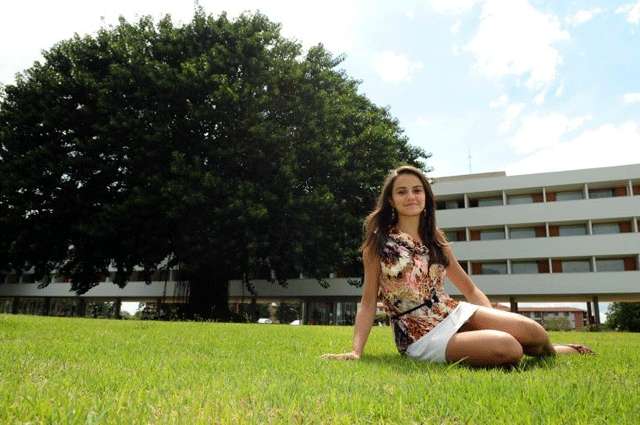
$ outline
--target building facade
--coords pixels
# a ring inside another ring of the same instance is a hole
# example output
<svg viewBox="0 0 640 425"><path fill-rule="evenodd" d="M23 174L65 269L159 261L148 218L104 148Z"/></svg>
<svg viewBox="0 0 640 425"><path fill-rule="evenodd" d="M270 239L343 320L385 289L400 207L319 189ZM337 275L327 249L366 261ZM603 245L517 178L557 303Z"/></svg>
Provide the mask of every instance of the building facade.
<svg viewBox="0 0 640 425"><path fill-rule="evenodd" d="M580 330L595 322L593 317L589 318L586 311L582 309L570 307L518 307L518 313L535 321L545 327L551 330ZM511 307L499 304L494 307L505 311L509 311Z"/></svg>
<svg viewBox="0 0 640 425"><path fill-rule="evenodd" d="M514 176L508 176L503 172L434 178L433 189L437 202L437 225L444 230L461 265L493 302L509 302L511 311L517 311L517 302L586 302L588 316L599 320L598 303L608 301L640 301L640 164ZM353 324L362 291L360 278L337 278L330 275L326 289L312 279L291 279L286 288L266 281L252 281L255 292L251 294L241 280L231 281L229 286L230 306L233 311L266 317L275 317L280 323L299 318L303 323L332 324ZM171 272L148 285L134 279L123 290L106 280L81 297L69 296L69 284L59 280L42 289L27 274L18 279L11 275L0 275L0 311L21 312L29 304L32 311L51 311L52 304L73 301L71 308L82 310L82 299L88 302L100 300L163 302L184 302L185 289ZM448 281L445 288L456 298L462 295Z"/></svg>

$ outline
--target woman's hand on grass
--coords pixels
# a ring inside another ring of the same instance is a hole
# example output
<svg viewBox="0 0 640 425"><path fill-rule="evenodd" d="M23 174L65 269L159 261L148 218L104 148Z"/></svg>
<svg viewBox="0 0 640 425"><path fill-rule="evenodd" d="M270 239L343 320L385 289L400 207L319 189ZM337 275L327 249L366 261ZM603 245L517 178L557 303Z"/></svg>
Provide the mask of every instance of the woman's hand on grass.
<svg viewBox="0 0 640 425"><path fill-rule="evenodd" d="M334 354L325 354L321 356L321 359L326 360L358 360L360 359L360 355L359 355L353 351L348 353Z"/></svg>

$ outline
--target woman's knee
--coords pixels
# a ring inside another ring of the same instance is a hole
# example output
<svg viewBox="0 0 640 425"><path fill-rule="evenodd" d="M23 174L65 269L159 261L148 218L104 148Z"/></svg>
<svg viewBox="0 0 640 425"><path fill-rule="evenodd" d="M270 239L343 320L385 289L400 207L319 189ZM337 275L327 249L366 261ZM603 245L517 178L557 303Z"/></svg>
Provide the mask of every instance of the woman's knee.
<svg viewBox="0 0 640 425"><path fill-rule="evenodd" d="M533 320L528 318L524 318L523 328L523 332L526 338L525 339L529 345L546 345L549 341L549 337L547 332L543 326Z"/></svg>
<svg viewBox="0 0 640 425"><path fill-rule="evenodd" d="M518 340L511 335L505 332L496 332L494 337L493 352L493 356L497 359L500 364L507 364L516 363L521 360L524 354L522 345L518 341Z"/></svg>

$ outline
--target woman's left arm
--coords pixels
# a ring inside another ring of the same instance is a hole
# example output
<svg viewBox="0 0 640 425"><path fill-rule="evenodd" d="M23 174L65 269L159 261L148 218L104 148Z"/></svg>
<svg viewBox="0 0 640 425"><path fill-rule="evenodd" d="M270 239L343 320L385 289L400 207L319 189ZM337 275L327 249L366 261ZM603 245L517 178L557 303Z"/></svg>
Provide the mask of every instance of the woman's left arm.
<svg viewBox="0 0 640 425"><path fill-rule="evenodd" d="M447 275L453 284L457 287L467 300L470 303L491 308L491 303L484 293L477 287L469 276L460 265L451 248L450 243L442 248L449 259L449 264L446 269Z"/></svg>

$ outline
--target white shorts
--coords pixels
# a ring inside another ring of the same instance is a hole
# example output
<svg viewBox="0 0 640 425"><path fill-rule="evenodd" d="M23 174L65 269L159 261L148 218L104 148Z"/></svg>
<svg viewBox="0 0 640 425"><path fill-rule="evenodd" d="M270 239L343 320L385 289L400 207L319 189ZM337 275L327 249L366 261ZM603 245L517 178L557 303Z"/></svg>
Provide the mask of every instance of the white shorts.
<svg viewBox="0 0 640 425"><path fill-rule="evenodd" d="M406 351L407 356L414 359L419 360L441 363L446 363L446 350L449 340L475 312L479 306L461 301L455 309L440 323L425 335L418 340L409 345Z"/></svg>

